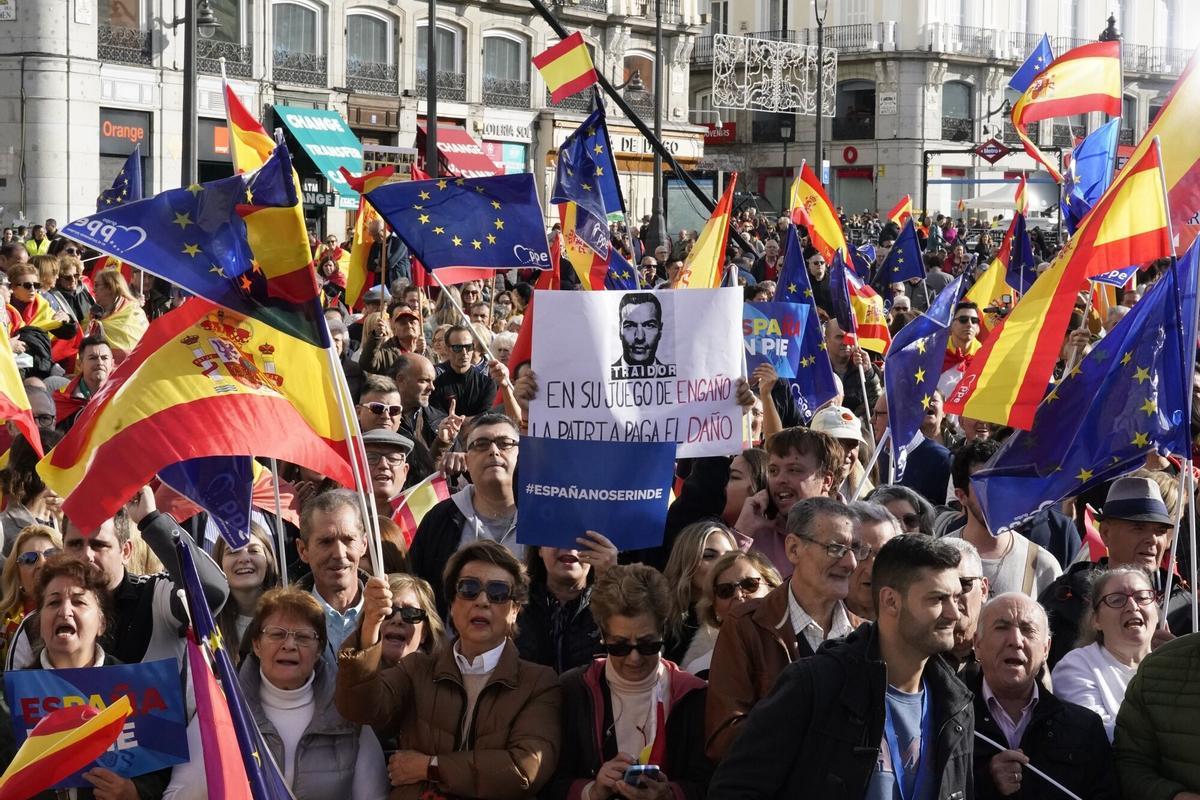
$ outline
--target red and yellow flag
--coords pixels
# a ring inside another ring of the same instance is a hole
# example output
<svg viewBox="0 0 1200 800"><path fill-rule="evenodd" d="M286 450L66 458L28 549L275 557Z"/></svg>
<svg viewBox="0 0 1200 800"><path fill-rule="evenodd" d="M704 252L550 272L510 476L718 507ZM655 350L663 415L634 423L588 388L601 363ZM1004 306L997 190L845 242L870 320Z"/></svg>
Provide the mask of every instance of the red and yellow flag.
<svg viewBox="0 0 1200 800"><path fill-rule="evenodd" d="M205 769L206 788L209 795L234 800L254 800L237 740L236 733L226 697L222 690L198 644L189 636L187 643L188 662L192 671L196 709L201 737L202 754L191 753L193 758L201 754Z"/></svg>
<svg viewBox="0 0 1200 800"><path fill-rule="evenodd" d="M1023 173L1020 177L1015 193L1014 198L1015 213L1014 220L1016 214L1027 215L1028 204L1027 189L1027 181L1026 177Z"/></svg>
<svg viewBox="0 0 1200 800"><path fill-rule="evenodd" d="M246 109L227 82L224 86L224 94L229 130L230 153L236 173L252 172L268 160L276 147L276 142L265 130L256 118Z"/></svg>
<svg viewBox="0 0 1200 800"><path fill-rule="evenodd" d="M608 269L607 260L598 254L576 234L577 216L577 204L573 202L557 204L562 230L561 257L565 256L578 277L583 290L603 290L605 286L605 279Z"/></svg>
<svg viewBox="0 0 1200 800"><path fill-rule="evenodd" d="M1012 107L1012 122L1028 154L1044 166L1058 182L1062 183L1062 176L1027 136L1026 127L1030 123L1049 118L1101 111L1117 117L1121 113L1122 89L1120 51L1120 40L1090 43L1073 49L1060 56L1034 78L1024 93Z"/></svg>
<svg viewBox="0 0 1200 800"><path fill-rule="evenodd" d="M1017 217L1015 214L1008 230L1002 240L1001 245L990 265L976 277L976 281L965 294L963 299L976 304L980 310L980 326L979 341L986 341L991 331L998 326L1002 318L998 313L984 311L985 308L998 308L1006 305L1004 295L1012 296L1013 289L1007 284L1007 273L1009 265Z"/></svg>
<svg viewBox="0 0 1200 800"><path fill-rule="evenodd" d="M1159 150L1156 143L1119 175L1047 270L994 332L966 370L963 378L946 402L946 412L1027 430L1031 427L1061 351L1068 322L1080 290L1086 290L1088 277L1132 264L1142 264L1172 254Z"/></svg>
<svg viewBox="0 0 1200 800"><path fill-rule="evenodd" d="M805 163L793 184L790 201L792 221L807 228L811 245L820 252L828 264L832 264L834 251L840 251L846 263L851 261L838 214L813 170Z"/></svg>
<svg viewBox="0 0 1200 800"><path fill-rule="evenodd" d="M90 705L79 705L58 709L43 717L29 734L0 779L0 800L28 800L95 761L115 743L133 709L128 697L122 696L99 712Z"/></svg>
<svg viewBox="0 0 1200 800"><path fill-rule="evenodd" d="M349 486L353 483L336 386L326 349L195 297L154 321L139 344L84 407L68 435L38 465L40 476L64 499L64 511L85 531L94 530L163 467L197 457L239 455L270 457L302 465ZM343 408L352 402L343 394Z"/></svg>
<svg viewBox="0 0 1200 800"><path fill-rule="evenodd" d="M8 335L0 335L0 393L0 421L12 422L32 448L41 456L41 442L33 416L29 399L15 362L10 340Z"/></svg>
<svg viewBox="0 0 1200 800"><path fill-rule="evenodd" d="M733 173L724 193L701 232L683 267L670 288L719 288L722 283L728 234L735 188L737 181L737 173Z"/></svg>
<svg viewBox="0 0 1200 800"><path fill-rule="evenodd" d="M137 303L121 298L112 313L99 320L89 316L86 326L90 334L92 327L98 324L103 331L104 338L114 353L114 358L117 364L121 363L136 346L149 326L149 322L143 310Z"/></svg>
<svg viewBox="0 0 1200 800"><path fill-rule="evenodd" d="M370 271L367 263L372 243L369 233L370 224L374 221L382 222L382 218L366 198L365 194L388 182L394 174L395 168L389 165L358 177L354 176L343 167L339 169L351 188L360 194L358 211L356 217L350 254L347 267L346 286L346 306L355 309L367 287L367 278Z"/></svg>
<svg viewBox="0 0 1200 800"><path fill-rule="evenodd" d="M586 89L596 83L598 79L590 54L580 32L576 31L548 49L533 57L532 61L542 76L551 94L551 101L556 104Z"/></svg>
<svg viewBox="0 0 1200 800"><path fill-rule="evenodd" d="M900 200L887 214L888 220L902 227L906 219L911 218L913 209L911 195L906 193Z"/></svg>
<svg viewBox="0 0 1200 800"><path fill-rule="evenodd" d="M391 500L392 518L400 527L407 545L411 544L421 521L429 510L438 503L451 497L449 487L444 474L436 472Z"/></svg>

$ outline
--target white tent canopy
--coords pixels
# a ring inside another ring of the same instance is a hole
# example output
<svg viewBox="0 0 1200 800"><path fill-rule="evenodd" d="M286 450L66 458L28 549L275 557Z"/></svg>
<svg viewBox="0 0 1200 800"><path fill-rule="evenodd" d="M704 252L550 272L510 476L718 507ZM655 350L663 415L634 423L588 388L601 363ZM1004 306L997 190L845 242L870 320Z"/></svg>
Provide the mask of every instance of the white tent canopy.
<svg viewBox="0 0 1200 800"><path fill-rule="evenodd" d="M965 199L964 204L969 209L1015 209L1015 195L1017 183L1013 182L998 187L990 192L971 198ZM1031 182L1027 184L1028 205L1029 211L1040 211L1057 206L1059 199L1059 189L1057 184L1052 182Z"/></svg>

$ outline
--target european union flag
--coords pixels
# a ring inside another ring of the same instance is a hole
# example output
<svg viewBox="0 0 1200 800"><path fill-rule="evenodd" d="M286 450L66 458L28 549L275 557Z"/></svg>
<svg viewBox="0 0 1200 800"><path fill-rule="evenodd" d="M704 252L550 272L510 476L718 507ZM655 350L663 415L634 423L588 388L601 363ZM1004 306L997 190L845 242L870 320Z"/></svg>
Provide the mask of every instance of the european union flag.
<svg viewBox="0 0 1200 800"><path fill-rule="evenodd" d="M857 320L850 302L847 269L840 250L834 250L833 264L829 265L829 287L834 314L842 331L848 334L857 334Z"/></svg>
<svg viewBox="0 0 1200 800"><path fill-rule="evenodd" d="M480 178L455 178L387 184L368 193L367 198L427 269L466 268L504 270L518 268L549 269L551 264L545 228L532 173Z"/></svg>
<svg viewBox="0 0 1200 800"><path fill-rule="evenodd" d="M608 269L605 276L605 290L633 290L639 288L639 278L637 270L622 256L616 247L610 247L608 263Z"/></svg>
<svg viewBox="0 0 1200 800"><path fill-rule="evenodd" d="M1115 118L1091 133L1072 151L1068 167L1064 172L1060 205L1064 224L1070 234L1074 233L1078 225L1107 189L1112 179L1117 152L1120 118Z"/></svg>
<svg viewBox="0 0 1200 800"><path fill-rule="evenodd" d="M880 278L886 283L899 283L912 278L924 278L926 273L924 262L915 226L910 216L905 222L898 235L891 250L880 268Z"/></svg>
<svg viewBox="0 0 1200 800"><path fill-rule="evenodd" d="M143 200L140 145L136 145L112 183L111 187L101 192L97 199L97 211L132 202Z"/></svg>
<svg viewBox="0 0 1200 800"><path fill-rule="evenodd" d="M779 302L801 303L810 306L800 344L800 357L796 378L788 380L790 390L803 419L808 421L818 408L839 394L835 377L827 352L823 329L818 317L809 276L794 224L789 226L783 269L779 276L775 300Z"/></svg>
<svg viewBox="0 0 1200 800"><path fill-rule="evenodd" d="M608 215L609 221L623 221L626 210L625 202L618 178L618 174L606 120L606 113L600 91L594 88L595 110L588 120L594 120L593 124L584 129L582 140L597 166L596 176Z"/></svg>
<svg viewBox="0 0 1200 800"><path fill-rule="evenodd" d="M159 471L159 478L177 492L191 500L206 511L231 549L240 549L249 544L253 482L253 459L248 456L208 456L189 459L169 466Z"/></svg>
<svg viewBox="0 0 1200 800"><path fill-rule="evenodd" d="M1011 77L1008 86L1020 93L1024 93L1038 74L1052 63L1054 56L1047 34L1043 34L1041 39L1022 65Z"/></svg>
<svg viewBox="0 0 1200 800"><path fill-rule="evenodd" d="M576 235L603 258L607 257L610 244L610 236L607 224L608 212L600 181L610 174L594 158L604 147L600 144L589 146L586 141L598 135L598 125L602 124L604 113L602 109L596 109L559 147L555 181L551 197L553 203L576 203Z"/></svg>
<svg viewBox="0 0 1200 800"><path fill-rule="evenodd" d="M971 481L990 529L995 533L1026 520L1042 508L1140 467L1155 448L1164 453L1189 453L1189 403L1192 381L1188 367L1194 348L1194 332L1195 320L1194 297L1184 298L1185 287L1194 287L1199 277L1197 245L1193 244L1185 256L1165 272L1144 297L1040 403L1030 431L1017 431Z"/></svg>
<svg viewBox="0 0 1200 800"><path fill-rule="evenodd" d="M259 320L307 342L326 346L329 339L313 281L313 301L300 303L287 299L293 294L275 290L249 245L244 217L260 209L291 207L298 203L290 158L285 147L279 147L261 168L252 173L166 191L151 198L103 210L65 226L64 236L157 276L214 303Z"/></svg>
<svg viewBox="0 0 1200 800"><path fill-rule="evenodd" d="M851 248L850 253L851 265L856 274L865 281L869 281L871 276L872 268L876 258L876 251L874 245L867 244L857 248Z"/></svg>
<svg viewBox="0 0 1200 800"><path fill-rule="evenodd" d="M897 455L897 481L902 475L905 454L919 431L938 384L950 332L951 316L963 290L964 277L960 275L937 295L929 310L907 324L895 335L884 363L884 383L893 448Z"/></svg>
<svg viewBox="0 0 1200 800"><path fill-rule="evenodd" d="M1037 264L1027 230L1025 215L1017 212L1012 228L1012 241L1010 245L1008 266L1006 273L1006 283L1012 288L1020 292L1027 292L1037 277Z"/></svg>

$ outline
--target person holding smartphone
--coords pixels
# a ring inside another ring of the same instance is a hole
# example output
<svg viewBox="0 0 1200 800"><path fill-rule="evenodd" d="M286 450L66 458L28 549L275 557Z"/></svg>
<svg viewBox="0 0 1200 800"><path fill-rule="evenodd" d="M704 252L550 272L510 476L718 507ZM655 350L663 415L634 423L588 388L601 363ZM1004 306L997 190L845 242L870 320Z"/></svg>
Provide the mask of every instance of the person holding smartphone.
<svg viewBox="0 0 1200 800"><path fill-rule="evenodd" d="M683 671L661 656L671 600L668 582L659 571L642 564L612 566L595 582L591 597L592 614L600 628L605 656L563 674L563 737L559 761L553 777L541 796L545 800L674 800L684 798L697 800L706 796L712 766L704 754L705 681Z"/></svg>

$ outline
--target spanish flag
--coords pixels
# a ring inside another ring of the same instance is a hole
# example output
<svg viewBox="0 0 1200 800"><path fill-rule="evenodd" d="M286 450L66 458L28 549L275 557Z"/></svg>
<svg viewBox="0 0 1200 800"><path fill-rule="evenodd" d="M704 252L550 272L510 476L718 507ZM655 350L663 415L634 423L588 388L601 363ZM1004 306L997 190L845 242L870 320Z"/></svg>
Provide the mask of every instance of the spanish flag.
<svg viewBox="0 0 1200 800"><path fill-rule="evenodd" d="M1015 191L1014 200L1015 212L1014 221L1017 215L1026 215L1028 207L1027 186L1027 181L1026 177L1023 173L1020 177L1017 187Z"/></svg>
<svg viewBox="0 0 1200 800"><path fill-rule="evenodd" d="M442 501L450 497L449 486L444 475L440 472L436 472L391 500L392 520L400 526L407 545L411 546L414 537L421 521L429 510Z"/></svg>
<svg viewBox="0 0 1200 800"><path fill-rule="evenodd" d="M1026 127L1030 123L1045 119L1101 111L1114 116L1121 115L1122 87L1120 41L1090 43L1073 49L1054 60L1047 68L1038 74L1012 108L1011 119L1027 153L1046 168L1058 183L1062 183L1062 176L1027 136Z"/></svg>
<svg viewBox="0 0 1200 800"><path fill-rule="evenodd" d="M913 209L911 195L907 193L887 214L888 220L902 227L906 219L911 218Z"/></svg>
<svg viewBox="0 0 1200 800"><path fill-rule="evenodd" d="M737 173L733 173L722 197L699 236L671 288L719 288L722 283L729 226L735 187L737 182Z"/></svg>
<svg viewBox="0 0 1200 800"><path fill-rule="evenodd" d="M991 332L999 325L1002 318L998 313L985 311L986 308L998 308L1007 305L1004 301L1005 294L1012 298L1012 290L1006 282L1011 240L1011 235L1006 236L996 257L976 278L975 282L964 296L964 302L971 302L976 304L980 310L980 341L986 341Z"/></svg>
<svg viewBox="0 0 1200 800"><path fill-rule="evenodd" d="M545 51L533 57L532 62L541 74L551 94L551 101L555 104L584 90L599 81L590 54L580 32L577 31Z"/></svg>
<svg viewBox="0 0 1200 800"><path fill-rule="evenodd" d="M224 96L229 127L230 152L236 172L241 173L248 172L258 168L270 158L276 146L276 142L265 130L259 122L243 105L228 83L224 83Z"/></svg>
<svg viewBox="0 0 1200 800"><path fill-rule="evenodd" d="M883 299L853 271L846 266L840 253L836 253L830 269L830 292L836 319L849 340L851 336L863 349L885 355L892 341L883 306Z"/></svg>
<svg viewBox="0 0 1200 800"><path fill-rule="evenodd" d="M95 761L115 743L133 709L127 696L122 696L99 712L90 705L75 705L53 711L41 719L29 734L0 779L0 800L26 800L37 795Z"/></svg>
<svg viewBox="0 0 1200 800"><path fill-rule="evenodd" d="M89 316L86 326L90 334L93 328L98 325L103 334L105 340L113 351L116 364L121 363L136 346L148 327L149 323L143 310L137 303L121 298L112 313L100 319Z"/></svg>
<svg viewBox="0 0 1200 800"><path fill-rule="evenodd" d="M196 297L154 321L137 347L82 410L69 434L38 465L41 478L65 499L64 510L81 529L91 531L117 511L127 499L164 467L198 457L232 455L271 457L305 466L345 485L353 484L348 451L327 349Z"/></svg>
<svg viewBox="0 0 1200 800"><path fill-rule="evenodd" d="M0 335L0 391L0 421L12 422L26 440L38 454L42 455L41 442L33 416L29 399L15 362L9 336Z"/></svg>
<svg viewBox="0 0 1200 800"><path fill-rule="evenodd" d="M343 167L339 169L351 188L360 194L359 205L354 228L351 250L346 271L346 306L352 309L356 308L367 287L367 280L370 270L367 262L372 243L369 233L370 224L374 221L382 222L382 218L365 197L366 193L386 183L394 174L395 170L394 166L386 166L358 177L353 176Z"/></svg>
<svg viewBox="0 0 1200 800"><path fill-rule="evenodd" d="M1087 289L1088 277L1172 254L1159 149L1156 143L1136 162L1131 162L1109 188L1054 261L1050 269L1040 276L1010 315L990 337L946 402L946 412L1027 430L1032 426L1036 408L1041 402L1060 353L1069 319L1079 292Z"/></svg>
<svg viewBox="0 0 1200 800"><path fill-rule="evenodd" d="M822 185L808 164L804 163L792 186L790 205L793 223L803 225L807 228L811 245L820 252L828 264L833 264L834 251L842 252L844 261L849 261L847 245L839 218Z"/></svg>

